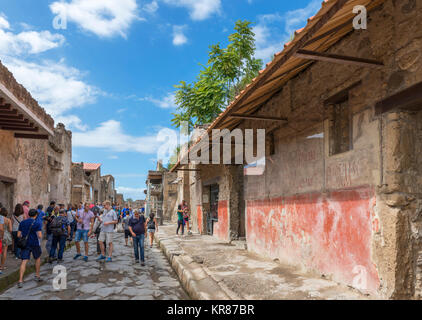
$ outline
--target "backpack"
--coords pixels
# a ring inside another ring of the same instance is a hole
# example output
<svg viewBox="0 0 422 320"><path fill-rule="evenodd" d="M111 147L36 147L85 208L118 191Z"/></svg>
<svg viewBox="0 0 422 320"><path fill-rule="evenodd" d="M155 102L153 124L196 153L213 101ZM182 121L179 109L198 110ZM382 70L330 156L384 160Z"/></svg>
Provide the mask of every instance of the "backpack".
<svg viewBox="0 0 422 320"><path fill-rule="evenodd" d="M56 236L61 236L66 234L66 232L64 226L63 217L55 217L51 223L50 225L50 229L53 235Z"/></svg>
<svg viewBox="0 0 422 320"><path fill-rule="evenodd" d="M148 229L155 229L155 224L154 220L150 218L147 225Z"/></svg>

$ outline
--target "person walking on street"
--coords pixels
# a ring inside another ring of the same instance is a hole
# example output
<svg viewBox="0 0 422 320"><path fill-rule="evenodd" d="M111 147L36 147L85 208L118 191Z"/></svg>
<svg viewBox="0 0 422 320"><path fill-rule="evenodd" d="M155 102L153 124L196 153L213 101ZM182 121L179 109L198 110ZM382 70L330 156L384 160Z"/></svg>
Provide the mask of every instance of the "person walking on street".
<svg viewBox="0 0 422 320"><path fill-rule="evenodd" d="M125 246L128 246L129 237L131 239L132 243L133 243L131 235L129 228L129 222L130 218L128 215L124 217L122 223L124 228L125 242Z"/></svg>
<svg viewBox="0 0 422 320"><path fill-rule="evenodd" d="M63 261L63 254L65 249L66 243L67 238L70 233L70 225L68 221L67 216L65 209L61 209L59 212L59 216L54 218L50 226L53 237L52 245L51 250L49 254L49 263L52 263L53 259L56 255L57 245L59 245L58 253L57 255L59 264Z"/></svg>
<svg viewBox="0 0 422 320"><path fill-rule="evenodd" d="M102 223L101 230L99 237L100 244L101 250L101 254L97 261L105 260L107 262L112 262L113 242L113 237L115 232L115 228L118 222L117 216L115 211L111 207L111 202L106 200L104 207L104 211L103 215L99 218ZM106 259L105 245L108 245L108 256Z"/></svg>
<svg viewBox="0 0 422 320"><path fill-rule="evenodd" d="M51 224L55 217L59 215L59 207L57 206L55 206L48 216L47 215L45 219L46 223L46 233L47 237L46 246L45 246L48 253L51 252L53 239L53 235L50 228ZM53 257L53 259L56 259L56 257Z"/></svg>
<svg viewBox="0 0 422 320"><path fill-rule="evenodd" d="M23 207L21 204L16 204L14 212L12 216L12 228L13 248L13 252L15 256L16 259L21 259L21 250L17 245L18 236L17 238L20 223L23 221L24 216L24 212Z"/></svg>
<svg viewBox="0 0 422 320"><path fill-rule="evenodd" d="M69 204L67 214L68 223L69 221L70 230L67 241L69 242L69 243L73 241L73 237L76 225L75 214L76 216L76 207Z"/></svg>
<svg viewBox="0 0 422 320"><path fill-rule="evenodd" d="M190 215L189 208L185 200L183 200L182 205L183 214L184 224L187 228L188 234L192 234L190 230L189 219L190 221Z"/></svg>
<svg viewBox="0 0 422 320"><path fill-rule="evenodd" d="M158 226L154 213L151 213L147 221L147 230L149 235L150 241L150 248L154 247L153 246L153 244L155 232L158 232Z"/></svg>
<svg viewBox="0 0 422 320"><path fill-rule="evenodd" d="M8 248L12 243L12 235L11 233L13 229L12 228L12 224L11 219L8 218L8 212L6 208L2 207L0 210L0 215L3 217L4 223L2 242L2 252L1 261L0 272L1 272L6 269L5 264L7 258L7 254Z"/></svg>
<svg viewBox="0 0 422 320"><path fill-rule="evenodd" d="M184 213L182 209L182 205L178 205L178 209L177 213L178 217L178 225L176 233L178 236L180 227L182 228L182 237L184 234Z"/></svg>
<svg viewBox="0 0 422 320"><path fill-rule="evenodd" d="M95 220L93 230L97 243L97 254L100 255L101 255L101 248L99 238L100 232L101 234L102 223L100 220L100 218L103 214L104 210L102 209L100 209L100 213L99 214L95 216ZM105 251L107 250L107 246L105 242L104 247L105 245Z"/></svg>
<svg viewBox="0 0 422 320"><path fill-rule="evenodd" d="M139 264L139 259L141 259L141 266L145 266L144 244L145 238L146 222L145 217L140 215L139 210L135 210L134 217L129 219L129 230L133 238L133 243L135 258L135 262Z"/></svg>
<svg viewBox="0 0 422 320"><path fill-rule="evenodd" d="M42 239L42 235L41 231L42 227L40 223L36 221L36 218L38 213L36 209L31 209L28 214L29 218L21 222L19 226L18 232L18 236L19 242L22 246L22 250L21 255L22 262L20 268L20 273L19 277L18 288L22 288L23 284L23 279L26 269L27 262L30 260L31 253L35 261L35 266L36 274L35 279L38 283L42 281L40 276L41 256L42 252L40 242ZM22 241L25 243L20 243Z"/></svg>
<svg viewBox="0 0 422 320"><path fill-rule="evenodd" d="M75 260L82 256L81 253L80 241L83 240L85 247L85 255L82 259L86 262L88 262L89 246L89 238L92 233L94 222L95 217L93 212L89 210L89 205L90 204L86 203L82 212L80 211L76 214L75 218L77 222L77 229L75 237L75 242L77 253L74 257Z"/></svg>
<svg viewBox="0 0 422 320"><path fill-rule="evenodd" d="M29 213L30 207L29 209L30 203L29 201L24 201L23 203L24 215L24 219L28 219L29 217Z"/></svg>
<svg viewBox="0 0 422 320"><path fill-rule="evenodd" d="M43 228L44 225L44 220L46 215L43 211L43 205L38 205L37 210L38 214L37 217L37 222L40 222ZM44 230L42 227L42 233L44 238Z"/></svg>

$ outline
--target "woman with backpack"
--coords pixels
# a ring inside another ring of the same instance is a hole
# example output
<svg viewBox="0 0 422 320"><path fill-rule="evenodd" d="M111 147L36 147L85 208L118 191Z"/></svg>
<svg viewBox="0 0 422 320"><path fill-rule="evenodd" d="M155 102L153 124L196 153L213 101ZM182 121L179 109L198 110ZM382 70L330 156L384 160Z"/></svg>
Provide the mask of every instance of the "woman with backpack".
<svg viewBox="0 0 422 320"><path fill-rule="evenodd" d="M3 217L4 221L4 232L2 244L2 251L1 262L0 273L2 270L6 270L5 264L7 256L7 252L8 246L12 245L12 234L11 236L12 228L12 224L11 219L8 218L8 213L7 209L3 207L3 208L0 209L0 215Z"/></svg>
<svg viewBox="0 0 422 320"><path fill-rule="evenodd" d="M150 239L150 248L154 247L153 246L153 243L155 232L158 232L158 226L154 213L151 213L147 221L147 231L149 235Z"/></svg>
<svg viewBox="0 0 422 320"><path fill-rule="evenodd" d="M21 258L21 250L17 245L18 238L17 236L20 223L23 221L24 215L24 210L22 204L17 203L19 204L16 205L11 219L12 223L12 244L13 252L15 256L16 260Z"/></svg>

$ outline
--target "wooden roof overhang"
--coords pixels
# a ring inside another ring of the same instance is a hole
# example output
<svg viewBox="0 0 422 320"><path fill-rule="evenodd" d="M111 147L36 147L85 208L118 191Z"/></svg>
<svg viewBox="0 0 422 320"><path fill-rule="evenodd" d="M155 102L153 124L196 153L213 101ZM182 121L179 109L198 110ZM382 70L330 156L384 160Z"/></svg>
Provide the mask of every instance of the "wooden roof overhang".
<svg viewBox="0 0 422 320"><path fill-rule="evenodd" d="M0 130L13 131L15 138L44 139L48 139L48 137L54 135L54 131L24 104L20 101L0 82Z"/></svg>
<svg viewBox="0 0 422 320"><path fill-rule="evenodd" d="M376 68L382 68L384 63L362 57L354 57L331 54L325 52L348 34L354 30L353 21L356 16L353 12L354 7L360 5L366 7L368 14L386 0L325 0L319 12L313 17L309 18L306 27L296 31L294 39L285 45L283 51L275 54L272 62L268 63L265 69L261 71L258 77L253 80L215 120L208 129L192 146L190 150L203 139L209 139L213 129L225 129L232 130L236 128L246 119L252 119L266 121L289 121L289 119L272 115L264 116L255 114L273 97L281 91L285 84L316 61L323 61ZM175 171L181 164L181 159L170 171Z"/></svg>

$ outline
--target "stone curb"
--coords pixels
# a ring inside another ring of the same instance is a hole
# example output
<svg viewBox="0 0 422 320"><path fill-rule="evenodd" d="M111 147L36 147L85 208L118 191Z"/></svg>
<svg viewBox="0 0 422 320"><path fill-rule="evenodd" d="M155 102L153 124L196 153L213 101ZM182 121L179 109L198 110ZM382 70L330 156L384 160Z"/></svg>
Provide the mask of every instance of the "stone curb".
<svg viewBox="0 0 422 320"><path fill-rule="evenodd" d="M4 292L11 287L16 284L19 280L20 269L18 267L18 269L9 274L5 276L0 278L0 294ZM24 276L27 276L33 273L35 273L35 265L33 262L31 265L27 265L26 271ZM70 245L66 245L65 251L69 250L70 249L74 246L74 242L73 241ZM48 257L45 257L45 258L41 260L41 266L42 266L48 262Z"/></svg>
<svg viewBox="0 0 422 320"><path fill-rule="evenodd" d="M226 290L210 275L209 271L207 272L203 266L195 262L180 249L177 245L170 247L165 244L166 235L162 235L156 234L155 241L165 255L173 269L176 273L185 290L193 300L229 300L240 299L234 293L230 293Z"/></svg>

